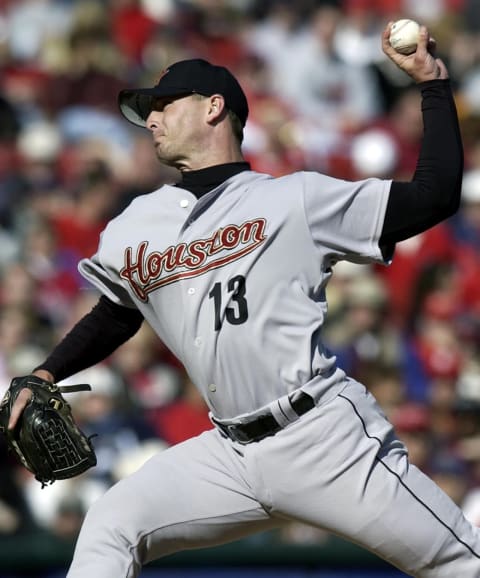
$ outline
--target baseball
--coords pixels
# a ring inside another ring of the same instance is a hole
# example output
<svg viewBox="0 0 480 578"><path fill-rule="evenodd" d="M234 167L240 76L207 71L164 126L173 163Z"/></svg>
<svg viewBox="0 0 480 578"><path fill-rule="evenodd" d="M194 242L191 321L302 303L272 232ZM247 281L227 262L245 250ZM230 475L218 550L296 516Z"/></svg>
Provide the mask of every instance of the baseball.
<svg viewBox="0 0 480 578"><path fill-rule="evenodd" d="M406 55L413 54L416 50L418 41L420 26L416 21L409 19L400 19L392 24L389 40L391 45L397 52Z"/></svg>

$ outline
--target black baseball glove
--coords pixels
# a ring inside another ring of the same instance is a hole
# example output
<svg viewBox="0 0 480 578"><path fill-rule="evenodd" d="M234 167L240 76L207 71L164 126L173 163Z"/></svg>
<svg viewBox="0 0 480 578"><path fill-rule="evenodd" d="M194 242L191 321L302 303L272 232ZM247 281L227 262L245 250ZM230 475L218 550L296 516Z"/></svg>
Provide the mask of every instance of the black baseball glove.
<svg viewBox="0 0 480 578"><path fill-rule="evenodd" d="M14 378L0 405L0 430L6 437L8 447L15 452L23 465L34 474L36 478L43 486L56 480L71 478L80 474L96 464L96 456L90 439L85 436L76 425L71 412L71 408L62 395L67 392L91 390L90 385L85 384L62 386L46 381L34 375ZM32 391L32 396L13 430L7 428L12 408L19 393L25 387Z"/></svg>

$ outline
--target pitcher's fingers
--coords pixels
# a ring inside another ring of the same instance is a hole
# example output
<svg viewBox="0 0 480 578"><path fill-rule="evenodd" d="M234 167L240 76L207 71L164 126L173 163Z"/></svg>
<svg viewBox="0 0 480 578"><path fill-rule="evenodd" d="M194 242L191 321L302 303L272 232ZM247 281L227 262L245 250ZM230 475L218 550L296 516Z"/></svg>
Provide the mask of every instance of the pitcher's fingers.
<svg viewBox="0 0 480 578"><path fill-rule="evenodd" d="M382 36L382 48L384 52L388 55L389 55L396 52L395 51L391 45L389 40L390 36L391 29L393 22L394 21L389 21L383 31Z"/></svg>
<svg viewBox="0 0 480 578"><path fill-rule="evenodd" d="M419 32L417 50L417 54L424 56L428 51L430 41L432 40L430 36L427 27L421 24Z"/></svg>
<svg viewBox="0 0 480 578"><path fill-rule="evenodd" d="M450 78L449 77L448 69L447 69L445 64L444 63L441 59L436 59L436 61L439 71L439 78L446 79Z"/></svg>
<svg viewBox="0 0 480 578"><path fill-rule="evenodd" d="M16 399L12 409L8 425L9 430L13 429L17 423L24 409L30 400L32 396L32 391L27 388L23 388L20 392Z"/></svg>

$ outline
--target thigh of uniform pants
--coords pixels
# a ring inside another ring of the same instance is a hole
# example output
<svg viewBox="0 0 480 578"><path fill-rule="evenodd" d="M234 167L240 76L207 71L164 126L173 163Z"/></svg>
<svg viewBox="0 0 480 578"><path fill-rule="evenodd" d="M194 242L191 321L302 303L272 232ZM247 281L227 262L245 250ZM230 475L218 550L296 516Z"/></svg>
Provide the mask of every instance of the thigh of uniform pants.
<svg viewBox="0 0 480 578"><path fill-rule="evenodd" d="M161 452L150 460L137 472L113 486L88 512L78 539L68 578L100 577L105 578L131 578L138 576L142 564L182 549L211 546L233 540L258 531L262 531L278 525L257 501L250 488L242 456L237 453L228 440L224 440L216 430L211 430L197 437Z"/></svg>
<svg viewBox="0 0 480 578"><path fill-rule="evenodd" d="M396 437L391 426L370 394L358 383L352 382L333 400L312 410L275 436L249 449L258 465L258 478L263 480L263 490L256 493L271 507L271 512L329 530L365 547L404 571L415 576L442 578L480 578L480 546L479 531L466 521L458 507L427 477L409 463L404 446Z"/></svg>

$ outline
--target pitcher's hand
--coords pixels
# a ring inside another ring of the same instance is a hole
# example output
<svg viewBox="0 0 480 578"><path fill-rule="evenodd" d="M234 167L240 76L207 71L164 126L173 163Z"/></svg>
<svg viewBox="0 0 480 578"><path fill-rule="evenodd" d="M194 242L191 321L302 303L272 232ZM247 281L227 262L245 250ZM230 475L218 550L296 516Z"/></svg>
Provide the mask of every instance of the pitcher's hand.
<svg viewBox="0 0 480 578"><path fill-rule="evenodd" d="M389 39L391 28L393 22L389 22L385 28L382 35L382 47L383 51L396 65L407 73L417 83L435 79L445 79L449 78L448 70L442 60L434 56L436 45L435 40L430 37L428 30L424 25L420 25L419 39L416 51L409 55L404 55L396 51L391 45Z"/></svg>
<svg viewBox="0 0 480 578"><path fill-rule="evenodd" d="M32 392L29 388L24 388L19 394L13 406L8 424L8 430L14 429L23 411L32 397ZM31 374L37 376L48 381L54 382L54 376L47 371L43 370L37 370Z"/></svg>

